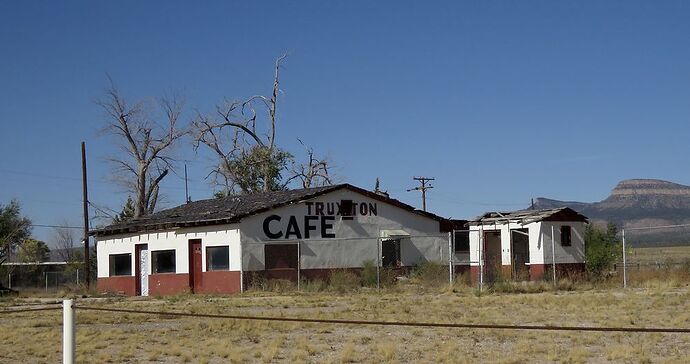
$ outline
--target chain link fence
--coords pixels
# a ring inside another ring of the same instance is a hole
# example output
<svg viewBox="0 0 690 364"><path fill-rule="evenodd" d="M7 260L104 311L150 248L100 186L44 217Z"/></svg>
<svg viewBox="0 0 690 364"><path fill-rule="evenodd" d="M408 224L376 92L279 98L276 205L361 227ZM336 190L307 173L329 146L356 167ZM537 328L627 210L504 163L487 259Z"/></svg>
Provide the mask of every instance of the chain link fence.
<svg viewBox="0 0 690 364"><path fill-rule="evenodd" d="M469 252L455 252L455 233L443 233L431 235L410 235L400 231L391 230L383 233L381 237L338 238L298 240L244 242L242 248L243 284L248 289L271 289L280 288L315 289L327 285L334 286L360 286L381 288L397 281L419 278L427 281L431 279L444 284L453 283L458 275L467 276L469 271Z"/></svg>
<svg viewBox="0 0 690 364"><path fill-rule="evenodd" d="M0 282L3 286L16 291L38 291L53 292L68 289L73 289L83 284L85 279L84 270L81 264L71 264L60 262L52 262L48 263L4 263L0 268Z"/></svg>

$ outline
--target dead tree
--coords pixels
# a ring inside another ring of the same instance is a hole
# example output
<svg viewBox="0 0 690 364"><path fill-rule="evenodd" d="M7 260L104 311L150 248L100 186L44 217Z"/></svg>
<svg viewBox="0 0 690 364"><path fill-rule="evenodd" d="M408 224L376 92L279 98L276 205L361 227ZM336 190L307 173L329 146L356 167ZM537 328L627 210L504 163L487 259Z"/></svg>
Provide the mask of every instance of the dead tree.
<svg viewBox="0 0 690 364"><path fill-rule="evenodd" d="M77 241L74 230L68 227L69 225L67 221L63 221L62 225L64 226L54 228L53 233L53 239L59 256L62 261L68 262L72 262L76 260L75 253L75 244Z"/></svg>
<svg viewBox="0 0 690 364"><path fill-rule="evenodd" d="M140 101L129 104L116 87L109 77L110 84L105 93L105 97L96 103L104 109L108 120L104 130L118 139L124 155L108 158L115 166L118 179L134 197L135 205L134 217L138 217L153 213L158 201L161 181L173 170L174 160L170 153L177 141L187 132L178 126L183 107L183 101L177 96L158 99L156 103L161 114L157 117L152 110L156 108L148 102Z"/></svg>
<svg viewBox="0 0 690 364"><path fill-rule="evenodd" d="M220 160L210 174L217 185L222 185L228 193L247 193L277 189L280 173L291 159L292 156L276 147L277 106L280 89L280 74L281 64L288 55L284 54L276 59L275 63L273 89L270 97L255 95L243 101L229 101L217 106L215 114L209 117L199 113L192 124L194 132L194 149L203 144L210 148ZM257 127L257 120L262 115L266 115L268 122L264 128Z"/></svg>
<svg viewBox="0 0 690 364"><path fill-rule="evenodd" d="M291 177L286 180L286 185L293 180L299 180L302 188L318 187L332 185L333 183L333 177L329 174L330 164L328 158L318 158L315 154L313 148L307 146L299 139L297 140L305 147L306 151L307 163L294 163L291 168Z"/></svg>
<svg viewBox="0 0 690 364"><path fill-rule="evenodd" d="M223 186L227 193L249 193L285 189L292 180L300 180L305 187L332 183L328 173L328 160L318 159L311 148L307 148L308 156L308 164L295 164L292 155L278 147L276 143L278 97L280 93L280 75L281 65L288 55L284 54L275 60L273 89L270 97L255 95L243 101L228 101L216 107L215 115L207 116L199 113L193 122L195 150L204 143L220 160L210 174L215 184ZM266 124L258 122L263 115L267 118Z"/></svg>

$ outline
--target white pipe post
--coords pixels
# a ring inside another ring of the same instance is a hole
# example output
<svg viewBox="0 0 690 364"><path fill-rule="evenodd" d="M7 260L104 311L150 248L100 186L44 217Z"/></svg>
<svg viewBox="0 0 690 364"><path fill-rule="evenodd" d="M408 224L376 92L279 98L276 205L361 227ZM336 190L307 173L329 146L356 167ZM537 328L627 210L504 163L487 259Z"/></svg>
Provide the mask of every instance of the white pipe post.
<svg viewBox="0 0 690 364"><path fill-rule="evenodd" d="M48 273L46 272L44 272L45 280L45 290L47 293L48 289Z"/></svg>
<svg viewBox="0 0 690 364"><path fill-rule="evenodd" d="M376 271L377 289L380 289L380 266L381 254L380 250L381 238L377 238L377 250L376 267Z"/></svg>
<svg viewBox="0 0 690 364"><path fill-rule="evenodd" d="M556 284L556 271L555 250L555 236L554 227L552 224L551 229L551 233L552 253L552 265L553 281L554 287Z"/></svg>
<svg viewBox="0 0 690 364"><path fill-rule="evenodd" d="M73 364L75 361L76 344L75 335L75 314L73 304L73 300L69 299L67 300L63 300L63 364Z"/></svg>
<svg viewBox="0 0 690 364"><path fill-rule="evenodd" d="M484 238L483 226L480 226L479 235L479 254L480 276L480 284L479 288L481 293L483 288L483 284L484 262L484 256L483 252Z"/></svg>
<svg viewBox="0 0 690 364"><path fill-rule="evenodd" d="M12 288L11 281L11 273L8 273L8 288L12 289L10 288Z"/></svg>
<svg viewBox="0 0 690 364"><path fill-rule="evenodd" d="M79 270L80 269L76 268L76 283L78 287L79 284Z"/></svg>
<svg viewBox="0 0 690 364"><path fill-rule="evenodd" d="M449 259L449 284L453 285L453 257L454 253L452 247L452 237L453 233L449 231L448 235L448 239Z"/></svg>
<svg viewBox="0 0 690 364"><path fill-rule="evenodd" d="M625 235L625 231L623 228L622 233L622 238L623 258L623 278L624 288L627 288L627 274L626 269L627 264L626 257L626 244Z"/></svg>

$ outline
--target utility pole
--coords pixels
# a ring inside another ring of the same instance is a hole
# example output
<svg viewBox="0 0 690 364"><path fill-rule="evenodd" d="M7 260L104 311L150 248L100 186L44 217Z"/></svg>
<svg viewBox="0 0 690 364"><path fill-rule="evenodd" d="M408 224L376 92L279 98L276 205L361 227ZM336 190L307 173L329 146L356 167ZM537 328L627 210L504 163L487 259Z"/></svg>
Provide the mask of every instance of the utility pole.
<svg viewBox="0 0 690 364"><path fill-rule="evenodd" d="M90 259L89 236L89 226L88 203L87 180L86 154L85 147L85 142L81 141L82 172L83 192L83 206L84 228L84 262L85 266L84 268L86 277L85 282L87 289L90 287Z"/></svg>
<svg viewBox="0 0 690 364"><path fill-rule="evenodd" d="M419 177L413 177L413 180L419 181L421 185L422 186L414 187L416 188L407 189L407 192L414 191L421 191L422 195L423 211L426 211L426 190L434 187L426 184L428 183L435 180L435 178Z"/></svg>

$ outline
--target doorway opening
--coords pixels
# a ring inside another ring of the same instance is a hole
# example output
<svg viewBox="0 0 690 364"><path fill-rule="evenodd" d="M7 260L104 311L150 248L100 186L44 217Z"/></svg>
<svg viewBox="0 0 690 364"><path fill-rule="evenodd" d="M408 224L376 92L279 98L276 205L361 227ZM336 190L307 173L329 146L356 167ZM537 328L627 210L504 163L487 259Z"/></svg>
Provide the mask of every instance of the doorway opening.
<svg viewBox="0 0 690 364"><path fill-rule="evenodd" d="M513 278L516 280L521 281L529 280L529 242L528 229L524 228L516 229L511 230L512 238L512 252L511 257Z"/></svg>

